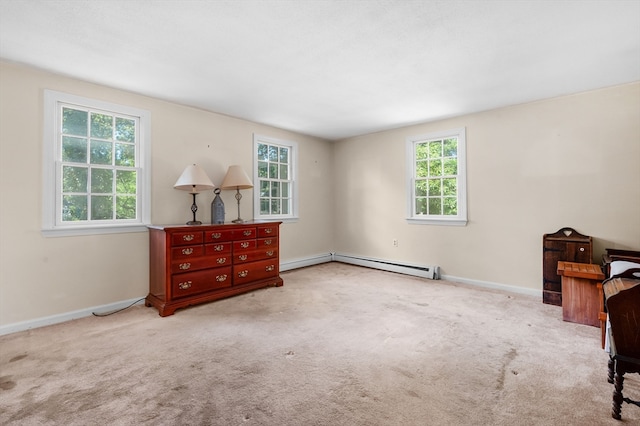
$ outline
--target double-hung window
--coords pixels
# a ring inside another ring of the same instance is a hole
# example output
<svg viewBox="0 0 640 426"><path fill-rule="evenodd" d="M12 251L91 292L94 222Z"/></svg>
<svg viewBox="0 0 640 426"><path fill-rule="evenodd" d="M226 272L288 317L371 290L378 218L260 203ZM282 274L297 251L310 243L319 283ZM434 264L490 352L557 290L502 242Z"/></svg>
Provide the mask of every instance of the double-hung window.
<svg viewBox="0 0 640 426"><path fill-rule="evenodd" d="M254 196L254 218L259 219L272 219L285 220L297 218L297 143L285 141L254 134L254 177L255 181Z"/></svg>
<svg viewBox="0 0 640 426"><path fill-rule="evenodd" d="M413 223L456 225L465 225L467 221L466 180L466 152L465 129L461 128L448 131L410 137L407 141L407 164L408 222Z"/></svg>
<svg viewBox="0 0 640 426"><path fill-rule="evenodd" d="M68 235L135 231L144 230L149 221L149 142L150 113L146 111L47 90L44 97L45 103L44 148L43 231L45 235Z"/></svg>

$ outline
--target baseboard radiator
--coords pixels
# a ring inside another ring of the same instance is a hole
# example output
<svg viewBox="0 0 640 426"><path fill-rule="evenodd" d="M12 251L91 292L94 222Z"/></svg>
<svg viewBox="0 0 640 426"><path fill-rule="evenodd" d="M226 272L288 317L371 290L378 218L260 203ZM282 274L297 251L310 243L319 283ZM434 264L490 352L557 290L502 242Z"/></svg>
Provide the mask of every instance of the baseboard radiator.
<svg viewBox="0 0 640 426"><path fill-rule="evenodd" d="M393 272L416 276L436 280L440 279L440 272L438 266L423 266L412 264L394 262L385 260L361 257L336 253L332 253L332 260L334 261L362 266Z"/></svg>

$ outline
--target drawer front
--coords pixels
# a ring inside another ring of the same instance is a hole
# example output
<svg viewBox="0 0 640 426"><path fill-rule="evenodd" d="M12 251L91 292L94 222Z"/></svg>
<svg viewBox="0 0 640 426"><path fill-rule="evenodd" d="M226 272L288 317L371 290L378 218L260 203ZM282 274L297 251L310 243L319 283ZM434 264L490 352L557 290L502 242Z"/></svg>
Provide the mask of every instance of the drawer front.
<svg viewBox="0 0 640 426"><path fill-rule="evenodd" d="M204 248L201 244L197 246L189 246L175 247L171 249L171 256L173 260L191 259L192 258L200 257L204 255Z"/></svg>
<svg viewBox="0 0 640 426"><path fill-rule="evenodd" d="M235 254L239 252L255 250L256 248L256 240L255 239L253 240L234 241L233 244L233 250L234 256L235 258Z"/></svg>
<svg viewBox="0 0 640 426"><path fill-rule="evenodd" d="M275 248L266 248L259 250L258 251L263 259L267 259L278 258L278 251L277 247Z"/></svg>
<svg viewBox="0 0 640 426"><path fill-rule="evenodd" d="M214 230L206 231L205 234L204 242L207 243L217 242L230 241L234 239L234 230L227 230L221 229L219 230Z"/></svg>
<svg viewBox="0 0 640 426"><path fill-rule="evenodd" d="M185 232L176 232L171 234L171 238L172 246L191 245L201 244L203 241L203 232L193 231L189 231Z"/></svg>
<svg viewBox="0 0 640 426"><path fill-rule="evenodd" d="M258 236L259 238L270 237L276 237L278 236L279 226L277 225L270 225L266 226L260 226L257 228Z"/></svg>
<svg viewBox="0 0 640 426"><path fill-rule="evenodd" d="M171 273L181 273L189 271L210 268L215 268L223 266L231 265L231 258L229 254L221 254L223 255L201 257L190 259L182 259L171 264Z"/></svg>
<svg viewBox="0 0 640 426"><path fill-rule="evenodd" d="M257 241L257 248L278 248L278 238L276 237L271 237L269 238L259 238Z"/></svg>
<svg viewBox="0 0 640 426"><path fill-rule="evenodd" d="M172 276L172 298L178 298L188 296L203 292L209 291L213 289L230 287L232 282L232 267L227 267L180 274L176 274Z"/></svg>
<svg viewBox="0 0 640 426"><path fill-rule="evenodd" d="M234 239L240 240L247 239L255 238L257 234L256 232L256 228L250 227L252 228L248 228L238 229L234 230Z"/></svg>
<svg viewBox="0 0 640 426"><path fill-rule="evenodd" d="M221 242L219 243L209 244L205 244L204 249L206 255L210 255L229 254L232 252L232 242Z"/></svg>
<svg viewBox="0 0 640 426"><path fill-rule="evenodd" d="M279 269L278 258L260 261L244 264L236 265L233 267L234 277L234 285L238 285L250 282L273 277L278 277Z"/></svg>
<svg viewBox="0 0 640 426"><path fill-rule="evenodd" d="M243 252L234 253L233 258L234 264L238 264L251 262L277 257L278 255L278 250L271 248L258 249L258 250Z"/></svg>

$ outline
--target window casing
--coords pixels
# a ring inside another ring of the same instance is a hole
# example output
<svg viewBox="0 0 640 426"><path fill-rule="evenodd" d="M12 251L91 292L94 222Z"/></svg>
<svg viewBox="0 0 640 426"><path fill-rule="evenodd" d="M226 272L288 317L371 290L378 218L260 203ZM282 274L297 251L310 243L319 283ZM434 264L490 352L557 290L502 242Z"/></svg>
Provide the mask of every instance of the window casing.
<svg viewBox="0 0 640 426"><path fill-rule="evenodd" d="M149 145L150 112L53 91L45 90L44 96L43 199L43 233L49 236L144 231L149 221L150 192L149 178L150 174Z"/></svg>
<svg viewBox="0 0 640 426"><path fill-rule="evenodd" d="M447 131L415 136L407 138L407 206L408 216L407 220L411 223L424 224L457 225L466 225L467 219L466 178L466 140L464 127Z"/></svg>
<svg viewBox="0 0 640 426"><path fill-rule="evenodd" d="M254 218L259 220L274 219L286 221L297 219L298 212L297 181L297 143L276 139L254 134Z"/></svg>

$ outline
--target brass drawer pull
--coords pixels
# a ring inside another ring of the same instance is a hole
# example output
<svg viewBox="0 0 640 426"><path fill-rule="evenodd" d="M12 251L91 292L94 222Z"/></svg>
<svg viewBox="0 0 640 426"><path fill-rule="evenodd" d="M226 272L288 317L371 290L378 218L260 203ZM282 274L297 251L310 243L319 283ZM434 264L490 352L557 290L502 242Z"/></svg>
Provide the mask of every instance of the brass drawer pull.
<svg viewBox="0 0 640 426"><path fill-rule="evenodd" d="M187 234L189 235L183 235L183 241L193 241L195 237L195 235L191 234Z"/></svg>
<svg viewBox="0 0 640 426"><path fill-rule="evenodd" d="M271 234L273 231L273 229L271 228L265 228L264 230L265 234Z"/></svg>
<svg viewBox="0 0 640 426"><path fill-rule="evenodd" d="M241 261L247 260L248 256L246 255L242 255L238 256L239 260L243 260Z"/></svg>
<svg viewBox="0 0 640 426"><path fill-rule="evenodd" d="M266 240L264 242L265 245L270 245L272 244L272 240L270 239Z"/></svg>
<svg viewBox="0 0 640 426"><path fill-rule="evenodd" d="M180 282L179 285L178 285L181 290L185 290L190 288L192 285L192 281L187 281L185 282Z"/></svg>
<svg viewBox="0 0 640 426"><path fill-rule="evenodd" d="M213 233L212 236L213 239L217 239L221 238L221 233Z"/></svg>
<svg viewBox="0 0 640 426"><path fill-rule="evenodd" d="M216 281L218 282L222 282L226 281L227 277L227 275L225 274L220 275L216 276Z"/></svg>
<svg viewBox="0 0 640 426"><path fill-rule="evenodd" d="M191 255L193 252L193 248L184 248L186 249L182 249L182 254L185 255Z"/></svg>
<svg viewBox="0 0 640 426"><path fill-rule="evenodd" d="M274 270L275 268L275 266L273 265L267 265L269 266L265 266L267 267L265 268L267 272L270 272Z"/></svg>
<svg viewBox="0 0 640 426"><path fill-rule="evenodd" d="M223 251L224 247L224 245L215 245L214 247L214 251Z"/></svg>
<svg viewBox="0 0 640 426"><path fill-rule="evenodd" d="M190 263L182 263L180 264L179 265L179 269L184 270L188 270L190 267Z"/></svg>
<svg viewBox="0 0 640 426"><path fill-rule="evenodd" d="M243 232L244 236L250 236L252 234L252 230L246 230Z"/></svg>
<svg viewBox="0 0 640 426"><path fill-rule="evenodd" d="M242 277L243 278L248 276L249 271L248 270L245 270L238 272L238 277Z"/></svg>
<svg viewBox="0 0 640 426"><path fill-rule="evenodd" d="M269 256L273 256L274 255L274 251L268 251L265 253Z"/></svg>
<svg viewBox="0 0 640 426"><path fill-rule="evenodd" d="M218 258L217 261L218 264L224 264L226 262L226 258L224 257L222 258Z"/></svg>
<svg viewBox="0 0 640 426"><path fill-rule="evenodd" d="M239 245L243 248L248 248L250 244L248 243L250 242L243 242Z"/></svg>

